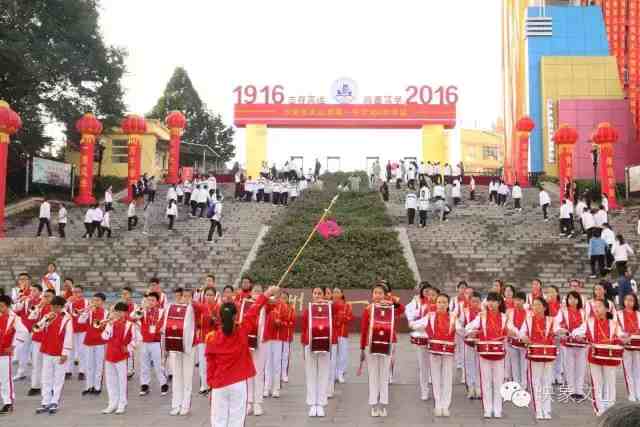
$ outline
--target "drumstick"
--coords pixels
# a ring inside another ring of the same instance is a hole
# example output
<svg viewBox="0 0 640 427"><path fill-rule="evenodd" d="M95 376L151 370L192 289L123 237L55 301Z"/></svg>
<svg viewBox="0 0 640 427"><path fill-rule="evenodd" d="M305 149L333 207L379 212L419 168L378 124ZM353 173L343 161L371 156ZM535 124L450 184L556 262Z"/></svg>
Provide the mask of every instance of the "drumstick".
<svg viewBox="0 0 640 427"><path fill-rule="evenodd" d="M363 374L363 370L364 360L361 360L359 366L359 367L356 374L357 376L361 376Z"/></svg>

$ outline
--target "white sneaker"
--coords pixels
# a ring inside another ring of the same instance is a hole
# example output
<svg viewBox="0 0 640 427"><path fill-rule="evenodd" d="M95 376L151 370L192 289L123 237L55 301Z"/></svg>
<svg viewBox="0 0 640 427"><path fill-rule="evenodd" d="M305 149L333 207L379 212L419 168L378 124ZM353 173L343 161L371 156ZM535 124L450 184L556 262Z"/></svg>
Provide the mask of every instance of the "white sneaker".
<svg viewBox="0 0 640 427"><path fill-rule="evenodd" d="M323 406L316 406L316 412L318 417L325 417L325 413L324 408Z"/></svg>
<svg viewBox="0 0 640 427"><path fill-rule="evenodd" d="M379 412L381 417L387 417L387 413L386 406L383 406L380 410Z"/></svg>
<svg viewBox="0 0 640 427"><path fill-rule="evenodd" d="M482 396L482 392L480 387L476 387L475 390L474 397L479 398L483 397Z"/></svg>
<svg viewBox="0 0 640 427"><path fill-rule="evenodd" d="M339 376L338 378L338 382L341 384L345 383L345 379L344 376Z"/></svg>
<svg viewBox="0 0 640 427"><path fill-rule="evenodd" d="M270 392L266 391L264 392L263 393L263 398L267 398L269 397L269 393Z"/></svg>
<svg viewBox="0 0 640 427"><path fill-rule="evenodd" d="M475 390L473 388L469 388L467 394L467 398L469 399L473 399L475 394Z"/></svg>
<svg viewBox="0 0 640 427"><path fill-rule="evenodd" d="M491 413L487 412L484 412L484 418L491 418Z"/></svg>
<svg viewBox="0 0 640 427"><path fill-rule="evenodd" d="M180 416L184 416L189 414L190 410L185 408L181 409L180 408L179 414Z"/></svg>
<svg viewBox="0 0 640 427"><path fill-rule="evenodd" d="M496 418L502 418L502 417L501 413L494 413L493 417Z"/></svg>
<svg viewBox="0 0 640 427"><path fill-rule="evenodd" d="M281 397L280 396L280 391L278 390L274 390L272 393L272 397L277 398Z"/></svg>
<svg viewBox="0 0 640 427"><path fill-rule="evenodd" d="M547 420L551 420L552 419L551 414L547 413L545 415L544 413L543 419Z"/></svg>
<svg viewBox="0 0 640 427"><path fill-rule="evenodd" d="M179 415L180 411L180 408L172 408L169 414L172 416L176 416Z"/></svg>
<svg viewBox="0 0 640 427"><path fill-rule="evenodd" d="M125 413L126 411L126 407L119 407L115 412L116 415L121 415Z"/></svg>
<svg viewBox="0 0 640 427"><path fill-rule="evenodd" d="M253 406L252 403L247 403L246 413L247 415L251 415L252 413L252 409L253 411L252 406Z"/></svg>
<svg viewBox="0 0 640 427"><path fill-rule="evenodd" d="M380 415L379 411L377 406L372 406L371 409L371 416L374 417L379 417Z"/></svg>
<svg viewBox="0 0 640 427"><path fill-rule="evenodd" d="M283 378L282 376L282 380L284 383L288 383L289 381L289 380L288 376L284 376Z"/></svg>
<svg viewBox="0 0 640 427"><path fill-rule="evenodd" d="M314 405L310 406L308 416L311 417L316 417L317 415L317 413L316 406L312 406Z"/></svg>
<svg viewBox="0 0 640 427"><path fill-rule="evenodd" d="M443 417L449 417L450 415L449 409L445 408L444 407L441 411Z"/></svg>
<svg viewBox="0 0 640 427"><path fill-rule="evenodd" d="M421 400L424 401L428 401L429 399L429 395L427 394L422 394L421 396Z"/></svg>
<svg viewBox="0 0 640 427"><path fill-rule="evenodd" d="M108 407L103 410L102 409L102 414L106 414L105 415L114 413L116 410L116 408L114 407Z"/></svg>
<svg viewBox="0 0 640 427"><path fill-rule="evenodd" d="M442 416L442 413L440 408L435 408L434 411L434 415L435 417L439 417Z"/></svg>
<svg viewBox="0 0 640 427"><path fill-rule="evenodd" d="M256 416L260 416L264 414L261 404L257 403L256 402L253 406L253 414Z"/></svg>

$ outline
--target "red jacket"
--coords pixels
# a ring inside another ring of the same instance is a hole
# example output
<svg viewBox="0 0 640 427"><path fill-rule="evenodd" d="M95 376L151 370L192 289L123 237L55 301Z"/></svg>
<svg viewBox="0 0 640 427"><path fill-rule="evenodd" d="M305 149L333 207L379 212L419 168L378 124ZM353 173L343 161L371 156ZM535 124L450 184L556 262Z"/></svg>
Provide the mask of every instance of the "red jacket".
<svg viewBox="0 0 640 427"><path fill-rule="evenodd" d="M342 302L337 302L333 301L332 304L332 315L334 319L334 326L332 332L332 344L337 344L338 338L341 334L344 327L345 319L346 304Z"/></svg>
<svg viewBox="0 0 640 427"><path fill-rule="evenodd" d="M73 331L71 317L61 312L57 314L56 318L48 326L42 329L44 334L40 349L41 353L53 356L69 355L72 349L72 337Z"/></svg>
<svg viewBox="0 0 640 427"><path fill-rule="evenodd" d="M259 312L268 300L262 294L244 315L242 323L236 327L230 336L226 336L221 329L210 332L206 338L206 348L205 353L207 360L207 383L210 388L217 389L246 380L255 376L256 372L249 347L248 336L251 330L255 330L259 317Z"/></svg>
<svg viewBox="0 0 640 427"><path fill-rule="evenodd" d="M20 317L9 312L0 315L0 356L11 356L13 352L14 342L16 338L16 323L21 321Z"/></svg>
<svg viewBox="0 0 640 427"><path fill-rule="evenodd" d="M349 329L350 323L353 319L353 313L351 304L346 303L344 307L344 311L343 316L341 327L338 335L339 337L348 338L349 334Z"/></svg>
<svg viewBox="0 0 640 427"><path fill-rule="evenodd" d="M442 313L434 312L429 314L428 322L425 330L428 337L435 340L447 341L455 343L456 328L455 319L451 313Z"/></svg>
<svg viewBox="0 0 640 427"><path fill-rule="evenodd" d="M75 315L74 312L79 312L84 310L88 305L88 301L84 298L80 298L74 300L71 304L71 308L72 324L74 333L79 333L86 332L89 326L85 323L83 324L78 321L81 314Z"/></svg>
<svg viewBox="0 0 640 427"><path fill-rule="evenodd" d="M98 308L80 317L80 323L87 323L87 331L84 340L84 345L91 346L102 345L106 344L102 337L103 328L95 327L93 324L107 319L107 312L102 308Z"/></svg>
<svg viewBox="0 0 640 427"><path fill-rule="evenodd" d="M217 303L212 304L205 303L201 304L197 304L198 308L196 312L198 318L196 324L197 325L196 332L196 337L193 339L199 343L205 343L205 338L209 333L218 328L219 306Z"/></svg>
<svg viewBox="0 0 640 427"><path fill-rule="evenodd" d="M143 342L146 343L160 342L161 336L161 329L163 325L164 317L163 311L156 307L154 307L145 311L140 321L140 330ZM153 332L152 329L156 329Z"/></svg>
<svg viewBox="0 0 640 427"><path fill-rule="evenodd" d="M117 363L128 359L129 355L128 347L133 338L132 323L123 319L115 322L111 325L107 325L101 337L106 341L105 358L106 361L112 363Z"/></svg>
<svg viewBox="0 0 640 427"><path fill-rule="evenodd" d="M286 333L286 325L288 312L287 305L279 300L273 304L268 304L266 312L266 322L264 332L264 341L281 340L282 335Z"/></svg>
<svg viewBox="0 0 640 427"><path fill-rule="evenodd" d="M49 313L51 310L51 304L47 304L42 307L38 316L32 324L31 322L32 328L35 323L36 323L42 319L42 317ZM32 335L32 341L42 343L43 340L45 335L44 329L43 329L38 332L33 332Z"/></svg>
<svg viewBox="0 0 640 427"><path fill-rule="evenodd" d="M370 314L372 305L370 303L363 312L361 322L361 334L360 347L362 351L368 346L369 342ZM394 311L395 325L396 327L400 318L404 312L405 308L403 304L398 303L394 307ZM392 342L397 342L397 338L396 333L394 328L392 338Z"/></svg>
<svg viewBox="0 0 640 427"><path fill-rule="evenodd" d="M587 320L586 334L585 335L587 341L592 344L608 344L621 345L622 343L619 336L620 332L620 325L614 320L605 319L599 319L594 316ZM593 358L593 347L590 347L588 355L588 361L593 364L609 366L617 366L621 363L615 360L605 361Z"/></svg>

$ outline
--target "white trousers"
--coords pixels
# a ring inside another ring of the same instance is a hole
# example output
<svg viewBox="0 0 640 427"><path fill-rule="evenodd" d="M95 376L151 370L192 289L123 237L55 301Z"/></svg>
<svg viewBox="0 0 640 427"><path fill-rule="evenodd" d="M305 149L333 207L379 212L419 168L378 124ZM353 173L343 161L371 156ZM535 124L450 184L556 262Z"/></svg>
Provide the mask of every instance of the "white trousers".
<svg viewBox="0 0 640 427"><path fill-rule="evenodd" d="M17 376L25 376L26 374L29 361L31 354L32 343L32 339L31 334L25 334L24 341L16 346L16 354L18 361L18 365Z"/></svg>
<svg viewBox="0 0 640 427"><path fill-rule="evenodd" d="M281 380L288 379L288 375L290 356L291 346L291 342L283 342L282 358L281 369Z"/></svg>
<svg viewBox="0 0 640 427"><path fill-rule="evenodd" d="M263 397L265 382L265 368L268 349L268 343L259 343L257 350L251 350L254 366L256 371L256 375L248 380L248 402L260 404L263 402Z"/></svg>
<svg viewBox="0 0 640 427"><path fill-rule="evenodd" d="M425 400L429 398L430 393L429 384L431 378L430 369L430 359L429 354L427 351L426 346L415 346L416 350L418 365L418 381L420 392L421 399Z"/></svg>
<svg viewBox="0 0 640 427"><path fill-rule="evenodd" d="M502 397L500 391L501 386L504 382L504 360L489 360L479 357L480 377L480 383L482 391L482 400L485 415L493 415L500 418L502 414Z"/></svg>
<svg viewBox="0 0 640 427"><path fill-rule="evenodd" d="M106 384L108 395L108 407L112 409L123 409L127 407L127 359L116 363L105 362L105 370Z"/></svg>
<svg viewBox="0 0 640 427"><path fill-rule="evenodd" d="M391 357L386 355L372 354L367 350L366 353L367 367L369 379L369 405L375 405L379 404L384 405L389 405L389 394L390 372Z"/></svg>
<svg viewBox="0 0 640 427"><path fill-rule="evenodd" d="M172 385L172 409L178 409L182 411L190 411L192 388L195 359L195 351L193 351L184 353L178 352L170 352L170 362L173 374Z"/></svg>
<svg viewBox="0 0 640 427"><path fill-rule="evenodd" d="M52 404L59 404L65 379L66 368L65 364L60 364L60 357L43 354L42 361L42 388L41 392L42 396L42 405L45 406Z"/></svg>
<svg viewBox="0 0 640 427"><path fill-rule="evenodd" d="M430 368L435 405L435 409L449 409L451 403L453 382L454 362L454 356L438 355L430 354Z"/></svg>
<svg viewBox="0 0 640 427"><path fill-rule="evenodd" d="M338 347L337 358L336 373L339 378L343 378L346 374L348 365L349 357L349 342L348 338L344 337L338 337Z"/></svg>
<svg viewBox="0 0 640 427"><path fill-rule="evenodd" d="M245 424L247 401L247 381L242 381L220 388L212 389L211 410L211 423L212 427L243 427Z"/></svg>
<svg viewBox="0 0 640 427"><path fill-rule="evenodd" d="M587 351L586 347L581 348L577 347L564 347L564 351L565 355L564 362L565 365L564 370L567 382L567 386L570 394L575 394L586 395L584 386L587 363Z"/></svg>
<svg viewBox="0 0 640 427"><path fill-rule="evenodd" d="M4 405L11 404L15 401L15 393L12 375L12 356L0 356L0 398Z"/></svg>
<svg viewBox="0 0 640 427"><path fill-rule="evenodd" d="M526 358L526 349L524 348L516 347L509 344L506 345L507 351L507 358L512 373L509 376L512 380L520 384L523 389L527 389L528 385L528 376L527 372L528 366L528 362Z"/></svg>
<svg viewBox="0 0 640 427"><path fill-rule="evenodd" d="M278 340L273 340L268 342L269 354L268 360L266 364L265 375L265 384L266 390L273 392L281 389L282 360L283 354L283 342Z"/></svg>
<svg viewBox="0 0 640 427"><path fill-rule="evenodd" d="M456 347L455 352L455 356L456 368L464 368L464 339L463 335L457 334L455 336Z"/></svg>
<svg viewBox="0 0 640 427"><path fill-rule="evenodd" d="M554 368L555 362L537 362L529 361L529 381L531 385L532 393L532 401L537 418L551 417L551 404L553 396L553 385Z"/></svg>
<svg viewBox="0 0 640 427"><path fill-rule="evenodd" d="M198 369L200 384L200 390L202 391L208 389L207 380L207 366L205 354L206 347L205 343L201 343L196 346L197 351L198 365Z"/></svg>
<svg viewBox="0 0 640 427"><path fill-rule="evenodd" d="M326 406L328 398L327 394L328 390L329 373L330 365L330 353L315 353L310 351L310 347L308 345L304 347L305 357L306 394L307 406Z"/></svg>
<svg viewBox="0 0 640 427"><path fill-rule="evenodd" d="M623 358L623 367L625 378L625 382L627 387L628 395L630 401L636 401L640 400L640 351L631 351L625 350Z"/></svg>
<svg viewBox="0 0 640 427"><path fill-rule="evenodd" d="M43 354L40 352L41 344L40 342L32 341L32 354L31 358L32 360L31 383L31 388L37 389L41 389L42 379L42 366Z"/></svg>
<svg viewBox="0 0 640 427"><path fill-rule="evenodd" d="M141 354L140 352L141 360L140 381L141 385L149 385L151 381L151 372L152 364L158 381L161 386L166 384L167 380L162 365L161 357L162 355L160 342L154 342L144 343L143 341L141 348Z"/></svg>
<svg viewBox="0 0 640 427"><path fill-rule="evenodd" d="M564 365L563 361L564 357L564 353L560 344L560 338L556 336L555 343L556 347L560 348L558 355L554 362L553 368L553 372L554 378L559 384L563 384L563 376L564 372L563 369Z"/></svg>
<svg viewBox="0 0 640 427"><path fill-rule="evenodd" d="M480 387L480 383L478 377L478 358L477 353L475 348L464 344L465 376L465 382L468 389L474 389Z"/></svg>
<svg viewBox="0 0 640 427"><path fill-rule="evenodd" d="M609 407L614 405L616 400L616 385L615 383L617 366L605 366L589 363L589 368L592 384L593 404L596 415L600 415Z"/></svg>
<svg viewBox="0 0 640 427"><path fill-rule="evenodd" d="M73 333L73 343L71 355L67 362L67 366L66 373L73 373L74 369L74 362L78 360L78 372L85 373L86 359L86 347L84 344L84 339L87 332L82 332L78 333Z"/></svg>
<svg viewBox="0 0 640 427"><path fill-rule="evenodd" d="M86 389L94 388L96 390L101 390L102 386L102 378L104 363L105 345L95 345L93 346L85 346L86 352Z"/></svg>
<svg viewBox="0 0 640 427"><path fill-rule="evenodd" d="M331 344L329 373L328 386L328 396L331 397L335 394L335 385L337 364L338 348L337 344Z"/></svg>

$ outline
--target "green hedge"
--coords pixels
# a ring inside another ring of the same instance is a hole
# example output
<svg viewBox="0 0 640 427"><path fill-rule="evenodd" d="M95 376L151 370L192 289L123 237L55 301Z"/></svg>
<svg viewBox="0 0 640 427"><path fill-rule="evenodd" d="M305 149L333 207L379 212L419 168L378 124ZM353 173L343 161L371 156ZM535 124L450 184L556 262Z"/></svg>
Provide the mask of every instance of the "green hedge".
<svg viewBox="0 0 640 427"><path fill-rule="evenodd" d="M412 288L415 284L413 275L406 262L395 230L391 228L392 222L378 193L368 191L368 183L363 173L360 192L342 192L329 217L334 217L344 230L343 236L326 240L316 234L284 283L285 287L299 288L317 285L338 286L344 288L367 288L378 279L383 278L395 288ZM253 280L265 284L274 283L278 281L335 194L337 185L346 181L348 176L341 174L331 174L322 176L324 187L322 191L311 189L305 192L304 198L290 205L272 226L258 252L257 257L250 268L249 273Z"/></svg>

